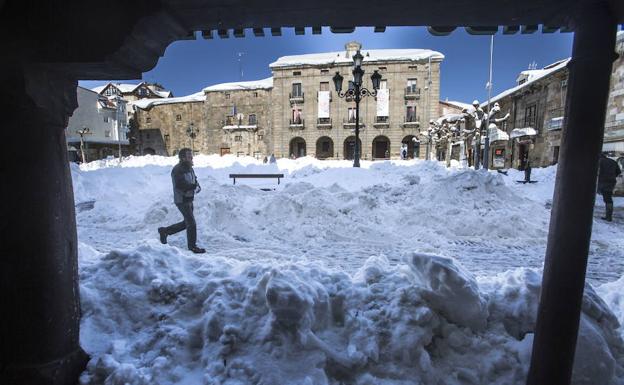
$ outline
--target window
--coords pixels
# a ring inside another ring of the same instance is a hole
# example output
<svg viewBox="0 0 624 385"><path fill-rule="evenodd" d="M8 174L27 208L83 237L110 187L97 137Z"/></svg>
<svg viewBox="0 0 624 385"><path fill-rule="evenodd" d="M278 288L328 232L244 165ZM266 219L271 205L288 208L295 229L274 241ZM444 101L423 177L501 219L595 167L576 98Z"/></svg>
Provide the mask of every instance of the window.
<svg viewBox="0 0 624 385"><path fill-rule="evenodd" d="M386 69L388 68L384 66L381 66L377 68L381 71L387 70Z"/></svg>
<svg viewBox="0 0 624 385"><path fill-rule="evenodd" d="M147 116L149 117L146 117L146 123L150 123L151 121L151 117Z"/></svg>
<svg viewBox="0 0 624 385"><path fill-rule="evenodd" d="M235 117L233 115L229 115L227 116L226 117L226 125L231 126L231 125L235 125L236 123Z"/></svg>
<svg viewBox="0 0 624 385"><path fill-rule="evenodd" d="M170 135L168 134L164 134L164 140L167 144L168 143L170 139Z"/></svg>
<svg viewBox="0 0 624 385"><path fill-rule="evenodd" d="M225 99L230 99L230 93L225 93Z"/></svg>
<svg viewBox="0 0 624 385"><path fill-rule="evenodd" d="M292 111L292 123L295 124L302 124L301 111L301 109L295 108L293 108Z"/></svg>
<svg viewBox="0 0 624 385"><path fill-rule="evenodd" d="M349 107L348 110L348 123L355 123L356 121L356 108L352 107Z"/></svg>
<svg viewBox="0 0 624 385"><path fill-rule="evenodd" d="M111 131L109 130L105 130L105 137L111 137Z"/></svg>
<svg viewBox="0 0 624 385"><path fill-rule="evenodd" d="M561 82L561 87L563 88L567 87L568 80L567 79L563 79Z"/></svg>
<svg viewBox="0 0 624 385"><path fill-rule="evenodd" d="M181 121L182 119L181 115L179 114L177 114L176 117L176 121Z"/></svg>
<svg viewBox="0 0 624 385"><path fill-rule="evenodd" d="M108 123L109 122L109 118L106 116L104 116L103 119L104 122Z"/></svg>
<svg viewBox="0 0 624 385"><path fill-rule="evenodd" d="M234 137L234 141L237 142L241 142L242 140L242 136L240 135L238 135Z"/></svg>
<svg viewBox="0 0 624 385"><path fill-rule="evenodd" d="M146 96L147 94L147 90L144 88L142 87L138 89L138 95L141 96Z"/></svg>
<svg viewBox="0 0 624 385"><path fill-rule="evenodd" d="M256 99L259 95L257 91L254 92L254 97L256 97Z"/></svg>
<svg viewBox="0 0 624 385"><path fill-rule="evenodd" d="M257 136L258 140L263 140L263 134L258 134Z"/></svg>
<svg viewBox="0 0 624 385"><path fill-rule="evenodd" d="M409 93L416 93L417 91L417 79L413 78L412 79L408 79L407 82L406 91Z"/></svg>
<svg viewBox="0 0 624 385"><path fill-rule="evenodd" d="M417 65L410 65L409 67L408 65L408 69L417 70Z"/></svg>
<svg viewBox="0 0 624 385"><path fill-rule="evenodd" d="M416 122L416 106L407 106L406 109L406 122Z"/></svg>
<svg viewBox="0 0 624 385"><path fill-rule="evenodd" d="M381 80L380 81L380 87L378 88L383 89L387 89L387 80L383 79Z"/></svg>
<svg viewBox="0 0 624 385"><path fill-rule="evenodd" d="M301 83L293 83L292 86L292 97L301 97L302 95L302 87Z"/></svg>
<svg viewBox="0 0 624 385"><path fill-rule="evenodd" d="M321 69L320 72L322 74L327 74L329 73L329 69Z"/></svg>
<svg viewBox="0 0 624 385"><path fill-rule="evenodd" d="M536 121L537 105L533 104L528 106L525 109L525 116L524 123L525 127L527 127L535 125Z"/></svg>
<svg viewBox="0 0 624 385"><path fill-rule="evenodd" d="M329 82L320 82L320 91L329 91Z"/></svg>
<svg viewBox="0 0 624 385"><path fill-rule="evenodd" d="M293 74L293 76L301 76L301 71L294 71Z"/></svg>
<svg viewBox="0 0 624 385"><path fill-rule="evenodd" d="M248 119L249 121L249 125L257 125L257 121L256 114L250 114Z"/></svg>
<svg viewBox="0 0 624 385"><path fill-rule="evenodd" d="M331 122L330 118L326 117L324 118L318 118L318 123L321 124L331 124Z"/></svg>
<svg viewBox="0 0 624 385"><path fill-rule="evenodd" d="M105 90L104 95L107 96L117 95L117 90L113 87L109 87Z"/></svg>

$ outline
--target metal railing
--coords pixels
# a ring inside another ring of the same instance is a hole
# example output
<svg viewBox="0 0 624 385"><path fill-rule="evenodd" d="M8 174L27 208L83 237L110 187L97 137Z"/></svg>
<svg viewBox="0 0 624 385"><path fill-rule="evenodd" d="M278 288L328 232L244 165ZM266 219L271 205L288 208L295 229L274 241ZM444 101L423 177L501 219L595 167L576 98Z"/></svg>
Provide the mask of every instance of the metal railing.
<svg viewBox="0 0 624 385"><path fill-rule="evenodd" d="M405 88L405 98L419 98L421 93L421 89L416 87L411 87L411 86Z"/></svg>
<svg viewBox="0 0 624 385"><path fill-rule="evenodd" d="M297 101L299 102L303 102L305 93L304 92L298 93L291 93L293 92L289 93L289 98L291 102Z"/></svg>
<svg viewBox="0 0 624 385"><path fill-rule="evenodd" d="M317 127L322 128L331 128L332 126L332 122L331 118L318 118L316 123Z"/></svg>
<svg viewBox="0 0 624 385"><path fill-rule="evenodd" d="M305 123L305 120L303 119L292 119L292 117L289 121L289 125L290 127L303 128Z"/></svg>

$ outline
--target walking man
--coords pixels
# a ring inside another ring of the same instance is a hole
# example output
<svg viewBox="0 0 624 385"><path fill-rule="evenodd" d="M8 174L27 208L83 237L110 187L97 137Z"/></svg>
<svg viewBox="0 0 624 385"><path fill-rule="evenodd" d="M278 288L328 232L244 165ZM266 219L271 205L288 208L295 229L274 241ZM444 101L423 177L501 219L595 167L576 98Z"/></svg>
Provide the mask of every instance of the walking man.
<svg viewBox="0 0 624 385"><path fill-rule="evenodd" d="M612 200L613 193L616 183L616 177L621 174L621 170L617 162L607 157L605 153L602 153L599 161L598 184L598 191L603 197L606 208L606 216L601 218L607 221L612 221L613 209L613 198Z"/></svg>
<svg viewBox="0 0 624 385"><path fill-rule="evenodd" d="M174 202L183 216L183 221L172 225L168 227L162 227L158 228L161 243L167 244L167 237L186 229L187 233L187 241L188 249L197 254L205 253L205 249L198 247L196 244L197 233L196 228L196 224L193 212L193 205L194 195L200 192L201 188L198 182L193 169L193 157L192 150L188 148L182 148L178 154L179 158L179 162L172 170L171 174L173 186L174 198Z"/></svg>

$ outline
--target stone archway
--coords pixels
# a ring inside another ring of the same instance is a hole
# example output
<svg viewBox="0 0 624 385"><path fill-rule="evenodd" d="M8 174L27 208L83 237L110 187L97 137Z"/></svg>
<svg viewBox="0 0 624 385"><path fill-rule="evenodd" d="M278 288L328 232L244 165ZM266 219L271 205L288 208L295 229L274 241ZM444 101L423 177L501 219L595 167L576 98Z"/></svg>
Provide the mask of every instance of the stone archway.
<svg viewBox="0 0 624 385"><path fill-rule="evenodd" d="M390 140L385 136L381 135L374 138L372 144L372 155L373 159L390 159Z"/></svg>
<svg viewBox="0 0 624 385"><path fill-rule="evenodd" d="M330 158L334 156L334 144L331 138L327 136L323 136L318 139L316 143L316 157L319 159L325 159Z"/></svg>
<svg viewBox="0 0 624 385"><path fill-rule="evenodd" d="M148 147L143 150L143 154L146 155L156 155L156 151L152 148ZM176 152L175 150L174 155L177 155L177 151Z"/></svg>
<svg viewBox="0 0 624 385"><path fill-rule="evenodd" d="M300 137L296 137L292 139L291 139L289 147L289 156L297 158L306 156L306 143L304 139Z"/></svg>
<svg viewBox="0 0 624 385"><path fill-rule="evenodd" d="M355 147L355 136L350 136L345 139L343 149L344 159L348 160L352 160L354 159ZM358 139L358 142L360 150L360 158L361 156L362 148L362 144L361 139Z"/></svg>
<svg viewBox="0 0 624 385"><path fill-rule="evenodd" d="M420 143L414 135L408 135L403 138L402 143L403 144L407 144L408 150L407 154L407 158L410 159L419 158L420 154Z"/></svg>

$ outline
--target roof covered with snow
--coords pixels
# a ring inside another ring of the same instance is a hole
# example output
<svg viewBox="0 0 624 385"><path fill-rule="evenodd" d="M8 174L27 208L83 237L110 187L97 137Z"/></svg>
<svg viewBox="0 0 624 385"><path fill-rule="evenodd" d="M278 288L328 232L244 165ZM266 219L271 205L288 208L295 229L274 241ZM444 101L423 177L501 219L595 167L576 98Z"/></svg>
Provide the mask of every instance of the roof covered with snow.
<svg viewBox="0 0 624 385"><path fill-rule="evenodd" d="M457 101L441 100L440 102L448 104L462 109L468 109L472 108L472 105L468 103L465 103Z"/></svg>
<svg viewBox="0 0 624 385"><path fill-rule="evenodd" d="M570 59L569 58L551 64L539 70L530 70L520 72L522 73L527 73L528 77L526 82L506 90L491 98L491 104L501 99L506 96L510 95L517 91L522 89L547 76L565 68ZM480 105L483 107L487 105L487 102L485 102Z"/></svg>
<svg viewBox="0 0 624 385"><path fill-rule="evenodd" d="M269 77L264 79L252 81L236 82L223 83L217 84L204 88L203 92L230 91L246 90L267 89L271 89L273 86L273 78Z"/></svg>
<svg viewBox="0 0 624 385"><path fill-rule="evenodd" d="M206 100L205 93L202 91L189 95L181 97L166 98L162 98L142 99L130 102L128 103L142 109L148 109L154 106L166 104L182 103L187 102L202 102Z"/></svg>
<svg viewBox="0 0 624 385"><path fill-rule="evenodd" d="M100 93L110 85L113 85L123 93L130 93L132 92L143 83L134 84L118 83L108 83L105 85L93 88L92 90L96 92Z"/></svg>
<svg viewBox="0 0 624 385"><path fill-rule="evenodd" d="M364 62L399 61L419 61L431 58L440 60L444 59L444 55L439 52L425 49L374 49L372 50L361 50L361 53L364 57ZM345 64L353 63L352 56L347 56L346 51L339 51L337 52L330 52L279 57L277 61L270 64L270 68L310 65L322 65Z"/></svg>

